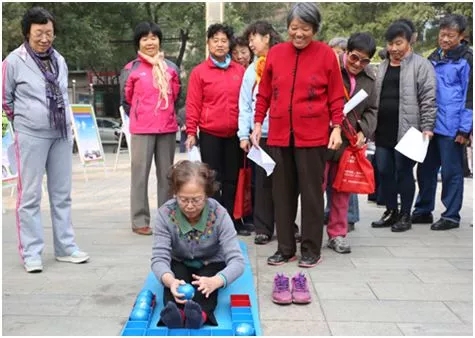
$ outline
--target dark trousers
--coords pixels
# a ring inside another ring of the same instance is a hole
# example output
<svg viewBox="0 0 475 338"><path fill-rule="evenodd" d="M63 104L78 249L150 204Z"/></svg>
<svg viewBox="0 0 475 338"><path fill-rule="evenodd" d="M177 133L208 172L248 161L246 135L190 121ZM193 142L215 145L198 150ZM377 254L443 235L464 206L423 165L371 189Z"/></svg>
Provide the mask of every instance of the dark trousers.
<svg viewBox="0 0 475 338"><path fill-rule="evenodd" d="M258 166L252 161L247 159L246 164L247 162L247 167L250 167L252 171L251 186L251 198L253 209L252 213L250 215L243 217L244 224L245 223L250 224L254 224L255 203L255 199L256 179L256 169ZM248 155L243 153L243 157Z"/></svg>
<svg viewBox="0 0 475 338"><path fill-rule="evenodd" d="M446 209L444 213L441 214L441 218L460 223L460 211L462 206L464 182L463 176L464 172L463 159L464 146L454 142L454 138L435 134L429 145L428 151L425 159L423 163L418 165L417 172L417 176L419 191L415 206L414 214L429 214L434 210L437 185L437 176L439 168L441 167L442 185L442 191L441 200Z"/></svg>
<svg viewBox="0 0 475 338"><path fill-rule="evenodd" d="M226 267L225 262L211 263L199 269L190 268L181 262L172 259L171 264L171 269L174 274L176 279L183 280L187 283L191 283L193 281L192 274L209 277L215 276L220 271ZM193 300L200 305L202 309L207 315L207 323L214 325L218 325L214 315L214 311L217 305L218 293L218 289L206 298L204 294L196 290ZM170 301L175 302L174 298L169 288L164 288L163 302L165 306ZM184 305L176 303L179 308L183 309Z"/></svg>
<svg viewBox="0 0 475 338"><path fill-rule="evenodd" d="M272 190L274 202L275 218L277 230L278 250L284 255L294 255L296 251L296 243L294 235L294 227L299 191L301 198L301 233L302 237L301 248L301 256L308 256L319 257L322 243L324 211L324 202L323 187L326 147L298 148L292 147L269 147L270 155L277 164L272 175Z"/></svg>
<svg viewBox="0 0 475 338"><path fill-rule="evenodd" d="M368 200L373 201L374 201L378 204L385 204L383 196L382 187L380 183L381 180L379 171L378 170L377 165L376 154L375 154L368 157L373 167L375 183L375 191L373 194L369 194L368 196Z"/></svg>
<svg viewBox="0 0 475 338"><path fill-rule="evenodd" d="M275 228L274 205L272 190L272 179L275 175L274 172L271 176L267 176L266 171L259 166L255 165L255 190L254 213L254 222L256 229L256 234L264 234L270 237L273 236ZM259 144L259 145L266 153L270 153L266 138L261 138ZM297 206L298 200L296 199L292 208L297 212ZM296 216L295 214L293 219L294 221Z"/></svg>
<svg viewBox="0 0 475 338"><path fill-rule="evenodd" d="M202 161L208 165L217 172L217 180L221 185L221 190L216 193L213 197L226 208L232 218L233 213L236 189L239 168L243 165L243 153L239 146L239 139L237 137L224 138L211 135L204 132L200 132L200 150Z"/></svg>
<svg viewBox="0 0 475 338"><path fill-rule="evenodd" d="M380 174L382 188L384 199L387 209L394 210L398 209L398 205L397 196L400 195L401 203L401 213L407 214L411 214L412 205L414 200L415 190L415 185L413 171L415 162L400 153L393 148L380 147L376 146L376 158L378 170Z"/></svg>

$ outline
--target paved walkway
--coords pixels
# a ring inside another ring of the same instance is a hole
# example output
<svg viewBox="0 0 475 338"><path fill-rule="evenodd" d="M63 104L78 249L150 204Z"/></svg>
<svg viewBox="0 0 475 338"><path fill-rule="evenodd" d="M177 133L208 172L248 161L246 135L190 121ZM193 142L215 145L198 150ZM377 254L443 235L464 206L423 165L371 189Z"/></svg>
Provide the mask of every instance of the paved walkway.
<svg viewBox="0 0 475 338"><path fill-rule="evenodd" d="M347 255L341 255L323 248L323 262L315 268L306 271L310 279L313 303L307 306L292 305L285 308L273 304L270 299L273 277L278 270L291 275L300 271L295 262L277 268L266 265L266 258L276 250L275 241L265 246L254 246L251 237L244 239L249 245L250 258L256 279L263 334L269 335L473 335L473 230L469 225L473 220L473 203L472 180L466 180L461 228L444 232L430 231L428 225L414 225L412 231L396 234L387 229L371 229L370 222L379 218L383 210L366 203L365 195L360 197L361 220L349 236L353 252ZM52 250L52 235L47 198L43 200L42 208L45 231L44 271L40 274L26 274L18 257L14 211L15 201L8 190L3 190L3 202L7 212L3 216L3 335L119 335L132 307L134 299L150 268L151 237L137 236L131 232L129 218L129 190L130 172L127 154L121 154L118 170L113 170L115 154L107 154L107 177L101 167L88 168L87 184L78 158L74 158L73 195L73 220L78 244L92 256L90 262L84 266L55 262ZM150 176L150 206L156 204L155 175ZM437 211L443 209L439 201Z"/></svg>

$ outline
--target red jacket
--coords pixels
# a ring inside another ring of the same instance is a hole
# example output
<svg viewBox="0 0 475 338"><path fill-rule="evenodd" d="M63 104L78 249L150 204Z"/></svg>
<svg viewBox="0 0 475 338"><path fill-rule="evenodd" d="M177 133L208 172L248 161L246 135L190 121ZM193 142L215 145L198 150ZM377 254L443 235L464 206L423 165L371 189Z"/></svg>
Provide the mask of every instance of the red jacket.
<svg viewBox="0 0 475 338"><path fill-rule="evenodd" d="M269 52L267 56L265 69L259 87L256 105L255 122L262 123L269 108L269 128L267 145L285 147L290 145L290 134L293 130L295 147L306 147L327 146L329 141L329 129L330 121L334 124L341 124L343 117L344 95L343 84L339 66L334 51L323 42L314 41L302 50L297 50L290 41L275 45Z"/></svg>
<svg viewBox="0 0 475 338"><path fill-rule="evenodd" d="M130 132L133 134L153 134L174 133L178 131L178 126L176 120L175 107L175 103L179 96L180 88L180 81L177 66L166 59L167 67L167 72L169 80L168 97L168 108L163 101L158 108L157 105L159 98L159 89L154 87L153 82L152 65L146 60L139 55L134 61L128 63L124 68L124 73L126 77L124 92L125 100L130 106Z"/></svg>
<svg viewBox="0 0 475 338"><path fill-rule="evenodd" d="M227 69L220 69L209 58L197 66L191 72L188 84L186 102L186 129L188 135L196 135L198 126L201 132L202 131L218 137L229 137L236 136L238 128L238 103L241 83L245 71L244 67L237 63L232 61Z"/></svg>

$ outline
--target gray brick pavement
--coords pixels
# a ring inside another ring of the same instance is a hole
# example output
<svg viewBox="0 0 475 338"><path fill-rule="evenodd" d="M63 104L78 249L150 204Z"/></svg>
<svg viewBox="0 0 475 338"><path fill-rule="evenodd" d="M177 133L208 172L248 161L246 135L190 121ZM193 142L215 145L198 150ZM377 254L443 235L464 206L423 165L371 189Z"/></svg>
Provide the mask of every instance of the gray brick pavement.
<svg viewBox="0 0 475 338"><path fill-rule="evenodd" d="M379 218L383 210L366 203L365 196L360 196L360 208L361 220L349 236L353 252L348 255L340 255L326 248L323 249L323 262L315 268L306 271L314 302L307 306L280 307L270 301L272 281L276 271L292 275L300 271L295 262L277 268L266 265L266 257L275 251L276 243L255 247L251 238L242 238L248 243L250 259L255 276L263 333L269 335L473 335L473 230L469 225L473 220L473 192L471 180L466 180L461 228L445 232L431 232L427 225L413 225L413 231L395 234L386 229L371 229L370 222ZM92 256L90 262L84 266L55 262L52 251L52 235L47 198L43 199L42 208L46 242L43 273L31 275L24 272L17 254L17 241L14 217L15 200L7 189L3 191L3 263L3 335L118 335L131 309L134 299L148 272L152 238L137 236L130 231L129 216L129 190L130 174L127 154L121 154L117 171L113 170L115 155L107 154L106 175L101 167L88 168L86 182L78 159L74 158L73 193L73 219L78 244ZM150 175L150 204L153 208L156 202L155 177ZM435 218L443 207L438 200Z"/></svg>

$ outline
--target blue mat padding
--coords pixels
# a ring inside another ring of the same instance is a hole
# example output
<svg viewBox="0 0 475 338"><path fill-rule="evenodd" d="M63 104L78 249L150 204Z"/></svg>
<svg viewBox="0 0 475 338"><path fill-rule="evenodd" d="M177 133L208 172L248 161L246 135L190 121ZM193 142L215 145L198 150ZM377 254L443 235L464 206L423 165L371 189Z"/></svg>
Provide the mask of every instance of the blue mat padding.
<svg viewBox="0 0 475 338"><path fill-rule="evenodd" d="M258 309L258 302L255 289L253 276L248 255L247 247L245 243L240 240L240 245L246 264L244 272L235 282L223 289L219 289L218 301L218 305L215 311L215 316L219 326L212 326L206 325L202 328L198 330L182 329L171 329L161 326L156 326L160 318L160 312L163 307L163 288L162 284L158 282L153 272L149 273L143 286L142 290L148 289L156 295L156 303L148 321L134 321L129 319L124 326L120 336L235 336L235 327L240 323L249 323L254 327L255 331L254 335L258 336L262 335ZM248 296L250 301L250 307L231 307L231 296L238 298L242 295Z"/></svg>

